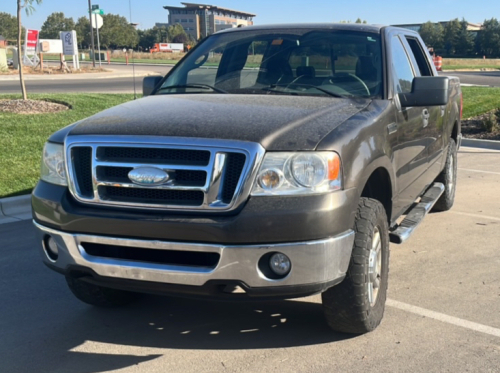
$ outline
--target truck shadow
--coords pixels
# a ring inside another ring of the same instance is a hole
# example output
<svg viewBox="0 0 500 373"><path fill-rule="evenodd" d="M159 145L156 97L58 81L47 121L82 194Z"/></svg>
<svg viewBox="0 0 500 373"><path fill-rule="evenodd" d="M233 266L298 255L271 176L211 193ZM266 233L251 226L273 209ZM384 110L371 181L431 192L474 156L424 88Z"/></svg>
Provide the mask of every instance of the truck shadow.
<svg viewBox="0 0 500 373"><path fill-rule="evenodd" d="M107 310L88 308L80 316L86 320L97 318L105 319L108 326L115 333L99 333L98 338L99 342L115 343L123 345L142 346L171 349L220 349L218 350L280 348L328 343L350 338L350 336L335 333L327 326L320 304L306 301L255 302L218 302L150 296L145 296L141 303L119 310Z"/></svg>
<svg viewBox="0 0 500 373"><path fill-rule="evenodd" d="M172 358L172 350L238 350L280 348L330 343L347 339L351 336L334 333L326 325L320 304L300 301L286 301L267 303L240 303L206 302L182 299L145 296L141 303L120 309L97 309L80 303L72 311L73 316L52 330L45 336L46 340L34 340L28 352L24 347L10 356L16 360L16 372L34 372L43 373L56 371L78 373L103 372L129 367L163 357ZM31 355L29 361L23 357Z"/></svg>
<svg viewBox="0 0 500 373"><path fill-rule="evenodd" d="M123 308L99 309L84 304L74 298L61 276L46 269L40 264L37 243L34 238L32 223L28 221L0 225L0 266L5 280L0 282L1 305L0 312L0 368L1 373L44 372L60 372L83 373L110 371L129 367L160 358L172 359L178 350L192 351L193 355L202 350L242 350L280 348L323 344L344 340L352 336L333 333L326 324L318 297L290 301L237 303L204 301L146 295L136 303Z"/></svg>

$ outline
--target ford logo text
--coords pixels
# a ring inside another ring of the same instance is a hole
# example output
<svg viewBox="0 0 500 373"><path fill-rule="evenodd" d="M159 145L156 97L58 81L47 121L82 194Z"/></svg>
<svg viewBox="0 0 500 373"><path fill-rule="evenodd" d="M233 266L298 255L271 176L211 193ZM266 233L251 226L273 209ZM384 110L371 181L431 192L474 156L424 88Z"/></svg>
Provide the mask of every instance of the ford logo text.
<svg viewBox="0 0 500 373"><path fill-rule="evenodd" d="M133 183L144 186L156 186L161 185L165 183L169 180L169 174L161 169L153 167L145 167L141 166L134 169L128 173L128 177Z"/></svg>

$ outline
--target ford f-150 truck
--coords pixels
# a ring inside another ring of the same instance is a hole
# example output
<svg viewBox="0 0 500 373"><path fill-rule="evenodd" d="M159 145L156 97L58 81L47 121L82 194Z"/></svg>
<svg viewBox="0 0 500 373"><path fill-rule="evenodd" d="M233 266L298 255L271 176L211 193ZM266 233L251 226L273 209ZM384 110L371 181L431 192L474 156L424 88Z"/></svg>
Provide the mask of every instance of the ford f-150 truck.
<svg viewBox="0 0 500 373"><path fill-rule="evenodd" d="M400 28L364 25L302 24L237 28L213 34L198 44L164 77L146 77L143 82L144 97L107 110L53 133L44 147L40 180L32 195L33 218L39 237L43 261L48 267L64 275L71 291L82 301L97 306L122 305L134 299L139 292L227 300L287 299L321 293L327 323L336 331L361 334L377 328L383 316L388 284L389 242L404 243L429 211L447 211L454 204L462 102L459 79L439 76L418 33Z"/></svg>

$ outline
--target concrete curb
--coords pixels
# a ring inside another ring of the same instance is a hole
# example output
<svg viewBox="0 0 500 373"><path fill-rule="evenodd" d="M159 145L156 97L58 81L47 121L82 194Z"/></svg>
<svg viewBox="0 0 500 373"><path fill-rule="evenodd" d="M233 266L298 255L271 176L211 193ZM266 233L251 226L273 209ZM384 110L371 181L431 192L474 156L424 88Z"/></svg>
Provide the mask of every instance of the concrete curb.
<svg viewBox="0 0 500 373"><path fill-rule="evenodd" d="M32 219L31 200L31 194L19 196L0 199L0 224L2 224L26 220Z"/></svg>
<svg viewBox="0 0 500 373"><path fill-rule="evenodd" d="M464 138L462 141L461 145L464 147L471 147L485 149L500 150L500 141L488 140L473 139L469 139Z"/></svg>

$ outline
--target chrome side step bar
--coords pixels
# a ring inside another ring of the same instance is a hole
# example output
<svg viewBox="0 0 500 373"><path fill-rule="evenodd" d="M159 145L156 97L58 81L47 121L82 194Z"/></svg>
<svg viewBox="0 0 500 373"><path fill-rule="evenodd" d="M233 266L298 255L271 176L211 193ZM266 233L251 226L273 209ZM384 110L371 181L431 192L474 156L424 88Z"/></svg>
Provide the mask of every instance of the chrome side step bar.
<svg viewBox="0 0 500 373"><path fill-rule="evenodd" d="M441 183L434 183L424 194L421 198L420 202L412 208L397 228L390 233L390 241L393 243L400 244L407 240L411 236L423 219L432 208L443 193L445 189L444 185Z"/></svg>

